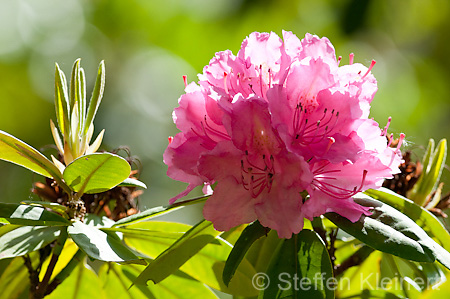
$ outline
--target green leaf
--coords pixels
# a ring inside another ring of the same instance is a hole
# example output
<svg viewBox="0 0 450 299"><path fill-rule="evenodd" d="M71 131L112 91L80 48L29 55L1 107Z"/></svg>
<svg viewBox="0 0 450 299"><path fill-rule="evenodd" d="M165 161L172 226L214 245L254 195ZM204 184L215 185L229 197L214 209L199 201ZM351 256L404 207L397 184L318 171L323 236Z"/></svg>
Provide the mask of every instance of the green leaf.
<svg viewBox="0 0 450 299"><path fill-rule="evenodd" d="M247 226L242 233L233 248L226 262L223 273L223 281L227 287L235 272L237 268L251 246L255 241L263 236L267 235L269 230L261 225L259 221L255 221Z"/></svg>
<svg viewBox="0 0 450 299"><path fill-rule="evenodd" d="M426 299L445 298L449 298L450 296L450 280L447 274L447 279L444 283L433 289L431 288L428 289L423 293L419 297L419 299Z"/></svg>
<svg viewBox="0 0 450 299"><path fill-rule="evenodd" d="M359 194L353 197L358 204L371 208L372 216L362 216L357 222L353 223L346 218L334 213L327 213L326 217L346 232L375 249L401 257L410 260L422 262L432 262L436 259L443 265L450 269L450 253L448 252L428 236L424 230L420 227L411 219L404 214L388 205L383 203L363 194Z"/></svg>
<svg viewBox="0 0 450 299"><path fill-rule="evenodd" d="M19 296L24 290L29 288L29 274L24 262L24 258L17 257L12 260L4 271L0 277L0 285L1 295L3 298L14 299L19 297ZM37 260L37 255L33 255L31 258L33 262Z"/></svg>
<svg viewBox="0 0 450 299"><path fill-rule="evenodd" d="M117 298L120 294L125 298L141 299L152 298L163 298L186 299L197 298L208 299L217 298L213 291L200 282L193 279L179 271L169 277L163 281L157 284L151 284L147 286L139 285L132 288L128 289L132 283L142 271L144 267L137 265L123 265L119 266L114 264L105 265L99 270L99 276L106 292L110 298Z"/></svg>
<svg viewBox="0 0 450 299"><path fill-rule="evenodd" d="M317 233L304 228L298 235L294 235L292 239L287 239L282 242L271 260L266 274L261 274L260 279L254 279L255 286L259 287L262 291L258 298L334 298L334 291L337 281L333 279L332 265L325 245Z"/></svg>
<svg viewBox="0 0 450 299"><path fill-rule="evenodd" d="M359 194L353 197L358 204L371 208L372 216L362 216L357 222L353 223L346 218L335 213L328 213L324 215L341 229L363 242L372 247L383 252L389 253L407 259L423 262L433 262L435 259L433 254L425 246L425 248L417 241L424 241L429 238L423 230L412 220L397 210L364 194Z"/></svg>
<svg viewBox="0 0 450 299"><path fill-rule="evenodd" d="M139 275L134 284L146 284L148 280L152 280L154 283L158 283L173 273L200 250L208 244L216 240L216 237L222 233L215 230L211 222L203 220L186 232L186 233L148 265L146 269Z"/></svg>
<svg viewBox="0 0 450 299"><path fill-rule="evenodd" d="M252 277L257 273L245 258L240 264L235 274L228 287L226 287L222 280L222 275L225 262L231 251L232 247L229 243L224 241L221 237L217 237L214 242L209 243L179 268L184 273L210 287L235 296L256 296L257 292L252 286ZM104 230L117 230L123 233L125 243L136 250L151 258L155 258L163 252L182 236L191 227L184 224L169 222L148 221L130 225L125 228L113 228ZM169 277L156 285L164 283L173 276Z"/></svg>
<svg viewBox="0 0 450 299"><path fill-rule="evenodd" d="M41 201L21 201L22 204L24 204L36 206L41 206L47 208L45 209L50 209L68 219L69 218L66 212L67 212L68 208L65 206L61 205L57 203Z"/></svg>
<svg viewBox="0 0 450 299"><path fill-rule="evenodd" d="M101 102L103 95L105 83L105 66L104 61L101 61L99 66L98 73L96 81L93 92L91 97L87 114L84 129L84 134L88 133L89 128L92 123L98 108Z"/></svg>
<svg viewBox="0 0 450 299"><path fill-rule="evenodd" d="M119 220L113 225L114 227L121 226L129 225L135 223L147 220L160 215L164 214L169 213L182 208L182 206L173 207L171 206L163 207L162 206L158 207L152 208L136 214L123 218Z"/></svg>
<svg viewBox="0 0 450 299"><path fill-rule="evenodd" d="M377 190L371 189L364 192L368 195L395 208L403 213L413 220L442 246L448 251L450 251L450 234L440 221L432 213L408 199L386 188L381 188Z"/></svg>
<svg viewBox="0 0 450 299"><path fill-rule="evenodd" d="M56 239L60 235L61 229L66 229L61 227L51 226L52 227L44 226L23 226L15 229L0 236L0 259L25 255L26 254L39 249L47 245Z"/></svg>
<svg viewBox="0 0 450 299"><path fill-rule="evenodd" d="M101 299L102 298L106 299L109 298L102 287L102 283L97 275L94 270L86 264L81 262L74 270L72 274L65 279L52 293L45 297L47 299L71 298L72 299L97 298ZM120 293L115 295L121 295Z"/></svg>
<svg viewBox="0 0 450 299"><path fill-rule="evenodd" d="M63 136L69 136L70 123L69 120L69 110L70 112L69 103L69 98L67 92L67 83L66 78L64 74L59 67L59 66L56 62L55 67L55 106L58 125Z"/></svg>
<svg viewBox="0 0 450 299"><path fill-rule="evenodd" d="M110 153L97 153L79 157L67 166L64 171L63 177L66 182L73 190L77 192L90 194L103 192L111 189L119 184L129 176L131 169L127 161L121 157Z"/></svg>
<svg viewBox="0 0 450 299"><path fill-rule="evenodd" d="M130 178L128 178L119 184L119 186L132 187L138 187L142 188L147 189L147 186L142 182L136 179Z"/></svg>
<svg viewBox="0 0 450 299"><path fill-rule="evenodd" d="M61 173L55 165L37 150L13 136L0 130L0 159L22 166L34 172L49 178L56 178L61 179L62 177Z"/></svg>
<svg viewBox="0 0 450 299"><path fill-rule="evenodd" d="M85 85L85 79L84 72L80 65L81 60L79 57L74 63L72 70L70 88L70 108L73 112L73 109L77 109L78 120L77 127L77 131L81 136L83 133L85 112L86 108Z"/></svg>
<svg viewBox="0 0 450 299"><path fill-rule="evenodd" d="M72 224L69 220L55 213L46 210L44 207L32 205L19 204L7 203L0 203L0 218L3 218L7 223L12 224L24 225L37 226L66 226Z"/></svg>
<svg viewBox="0 0 450 299"><path fill-rule="evenodd" d="M167 206L163 206L152 208L136 214L123 218L116 222L113 226L124 226L143 221L148 220L157 216L175 211L185 206L200 203L205 201L209 196L200 197L180 202Z"/></svg>
<svg viewBox="0 0 450 299"><path fill-rule="evenodd" d="M89 226L93 226L99 228L108 228L115 224L115 221L105 216L99 216L91 213L87 213L89 214L86 214L84 219L84 223Z"/></svg>
<svg viewBox="0 0 450 299"><path fill-rule="evenodd" d="M439 183L442 172L445 166L446 157L447 153L447 143L446 139L442 139L434 151L434 141L430 139L426 154L425 153L423 164L423 169L418 181L414 186L412 190L409 192L408 197L409 198L416 203L421 206L423 206L432 192L435 190Z"/></svg>
<svg viewBox="0 0 450 299"><path fill-rule="evenodd" d="M110 234L100 230L92 226L89 226L79 221L75 221L72 226L67 227L69 235L72 239L87 255L93 259L104 261L109 261L123 263L131 262L138 263L145 263L145 260L139 260L137 256L127 247L126 247L116 235L112 233Z"/></svg>

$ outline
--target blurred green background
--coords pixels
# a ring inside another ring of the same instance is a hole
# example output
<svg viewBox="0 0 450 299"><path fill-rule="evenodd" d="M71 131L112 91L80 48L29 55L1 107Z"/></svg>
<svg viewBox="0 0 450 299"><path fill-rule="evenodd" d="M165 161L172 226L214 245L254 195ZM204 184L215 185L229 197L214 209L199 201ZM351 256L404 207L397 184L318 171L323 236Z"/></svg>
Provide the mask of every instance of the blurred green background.
<svg viewBox="0 0 450 299"><path fill-rule="evenodd" d="M389 115L393 117L391 131L395 133L406 132L409 149L415 149L419 160L429 137L439 140L448 136L450 104L449 98L450 64L450 2L446 0L421 1L351 0L343 1L321 0L308 1L292 0L164 0L111 0L0 0L0 129L10 133L39 149L53 142L49 127L49 119L54 119L54 63L58 62L61 68L68 74L75 59L81 56L87 77L89 96L94 82L98 64L103 58L106 63L106 92L95 122L96 135L102 128L106 129L103 148L110 150L122 145L130 146L132 155L138 156L143 166L142 180L150 187L140 198L141 209L167 204L168 199L184 189L185 184L173 181L165 176L166 168L162 161L162 154L167 144L167 137L177 132L172 122L171 113L184 89L182 75L188 75L188 81L197 81L196 77L217 51L229 49L236 53L243 39L253 31L273 31L280 35L283 29L292 31L301 39L306 32L328 37L335 47L337 55L343 56L342 64L348 64L348 53L355 52L355 61L369 65L372 59L378 61L373 71L378 81L379 90L372 105L372 115L383 127ZM30 198L32 182L38 178L24 169L0 161L0 201L13 202ZM193 213L174 214L177 220L191 222L200 215L198 206ZM447 182L449 177L447 169L443 177Z"/></svg>

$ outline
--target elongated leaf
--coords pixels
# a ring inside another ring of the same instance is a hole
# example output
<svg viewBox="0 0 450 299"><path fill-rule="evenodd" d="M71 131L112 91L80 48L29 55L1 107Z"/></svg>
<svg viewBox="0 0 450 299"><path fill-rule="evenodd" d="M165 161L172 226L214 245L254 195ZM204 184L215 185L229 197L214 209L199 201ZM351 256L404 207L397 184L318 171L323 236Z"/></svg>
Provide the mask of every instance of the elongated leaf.
<svg viewBox="0 0 450 299"><path fill-rule="evenodd" d="M263 237L255 242L256 243L252 246L247 254L246 259L250 261L254 267L256 272L263 272L267 270L267 261L270 261L276 249L283 240L278 238L277 232L274 230L270 230L267 236Z"/></svg>
<svg viewBox="0 0 450 299"><path fill-rule="evenodd" d="M147 286L140 285L127 289L142 271L144 267L137 265L123 265L119 266L114 264L109 264L102 267L99 272L99 276L106 291L110 298L117 298L118 294L122 294L124 298L142 299L151 298L162 298L185 299L197 298L208 299L218 298L211 290L202 283L191 278L179 271L169 277L165 280L157 284L151 284Z"/></svg>
<svg viewBox="0 0 450 299"><path fill-rule="evenodd" d="M0 131L0 159L22 166L34 172L49 178L63 178L58 168L54 164L38 151L24 142L5 132Z"/></svg>
<svg viewBox="0 0 450 299"><path fill-rule="evenodd" d="M335 213L327 213L326 217L346 232L352 235L361 241L378 250L388 253L410 260L422 262L432 262L436 259L443 265L450 269L450 253L448 252L428 236L415 222L404 214L388 205L383 203L363 194L359 194L354 197L355 202L367 207L371 207L372 215L368 217L362 216L359 221L352 223L347 219Z"/></svg>
<svg viewBox="0 0 450 299"><path fill-rule="evenodd" d="M162 206L149 209L140 213L129 216L122 219L116 222L113 226L123 226L128 225L142 221L148 220L163 214L169 213L179 209L185 206L200 203L205 201L209 196L200 197L180 202L167 206Z"/></svg>
<svg viewBox="0 0 450 299"><path fill-rule="evenodd" d="M31 205L20 204L6 203L0 203L0 217L7 221L8 223L13 224L37 226L66 226L72 224L69 220L55 213L48 211L44 208L39 206Z"/></svg>
<svg viewBox="0 0 450 299"><path fill-rule="evenodd" d="M72 239L87 255L93 259L104 261L108 261L124 263L128 262L141 263L146 261L140 261L136 255L131 250L125 246L117 236L113 234L109 234L98 229L92 226L87 225L76 220L73 225L68 227L68 231L69 235Z"/></svg>
<svg viewBox="0 0 450 299"><path fill-rule="evenodd" d="M128 225L142 221L144 221L160 215L172 212L181 208L183 207L179 206L177 207L157 207L146 210L140 213L129 216L122 219L121 219L114 224L115 227L120 226Z"/></svg>
<svg viewBox="0 0 450 299"><path fill-rule="evenodd" d="M444 247L448 251L450 251L450 234L440 221L431 213L427 210L408 199L386 188L381 188L377 190L371 189L364 192L372 197L393 207L400 211L416 222L421 227L431 236L437 240L440 245Z"/></svg>
<svg viewBox="0 0 450 299"><path fill-rule="evenodd" d="M39 249L47 245L53 241L59 236L61 229L66 229L61 227L51 226L53 227L41 226L22 226L0 236L0 259L25 255L26 254Z"/></svg>
<svg viewBox="0 0 450 299"><path fill-rule="evenodd" d="M58 125L60 129L63 136L69 136L69 110L70 112L69 103L69 99L67 91L67 83L66 78L64 74L59 67L59 66L56 62L55 69L55 106Z"/></svg>
<svg viewBox="0 0 450 299"><path fill-rule="evenodd" d="M136 179L131 178L127 178L122 182L118 185L121 186L134 187L138 187L142 188L147 189L147 186L142 182Z"/></svg>
<svg viewBox="0 0 450 299"><path fill-rule="evenodd" d="M240 264L235 273L235 274L228 287L222 282L222 275L225 262L231 251L232 247L228 242L223 241L221 237L217 237L214 242L209 243L179 268L184 273L210 287L235 296L253 296L257 295L257 291L252 287L252 277L257 273L245 258ZM178 223L149 221L130 225L125 228L113 228L104 230L117 230L123 233L124 239L129 246L151 258L156 258L182 236L191 227L187 225ZM156 285L164 283L173 276L169 277Z"/></svg>
<svg viewBox="0 0 450 299"><path fill-rule="evenodd" d="M70 276L49 295L44 298L50 299L69 298L73 299L96 298L103 299L101 298L107 299L108 298L103 290L101 281L94 271L89 266L84 263L78 263L78 265Z"/></svg>
<svg viewBox="0 0 450 299"><path fill-rule="evenodd" d="M138 277L135 282L135 284L146 284L148 280L152 280L154 283L158 283L173 273L200 250L208 244L216 240L216 238L221 232L214 230L212 223L208 221L203 220L188 231L171 246L153 261L147 267Z"/></svg>
<svg viewBox="0 0 450 299"><path fill-rule="evenodd" d="M223 281L227 287L237 268L246 254L252 244L258 239L263 236L267 235L269 230L261 225L258 220L256 221L246 227L240 236L233 248L226 262L223 273Z"/></svg>
<svg viewBox="0 0 450 299"><path fill-rule="evenodd" d="M422 173L417 182L409 193L408 196L411 200L418 204L418 205L423 206L431 193L435 190L439 182L443 168L444 168L447 154L447 143L446 139L442 139L434 151L434 142L431 138L425 155L423 163L424 164Z"/></svg>
<svg viewBox="0 0 450 299"><path fill-rule="evenodd" d="M10 263L0 277L0 285L1 295L3 298L14 299L19 297L19 296L24 290L29 288L29 274L27 269L24 263L24 259L20 257L15 257ZM33 262L37 260L37 255L31 255L30 257Z"/></svg>
<svg viewBox="0 0 450 299"><path fill-rule="evenodd" d="M87 114L84 129L84 134L86 134L89 128L92 123L98 108L101 102L103 95L105 83L105 66L104 61L101 61L99 66L98 73L96 81L93 92L91 97Z"/></svg>
<svg viewBox="0 0 450 299"><path fill-rule="evenodd" d="M254 280L254 286L263 291L258 298L334 298L334 291L332 267L330 259L325 245L320 237L315 232L305 229L290 239L285 240L280 246L270 261L267 273Z"/></svg>
<svg viewBox="0 0 450 299"><path fill-rule="evenodd" d="M109 153L98 153L94 154L82 156L75 160L67 166L64 172L63 177L66 182L74 191L84 193L98 193L106 191L118 185L128 177L131 171L130 166L126 160L119 156Z"/></svg>
<svg viewBox="0 0 450 299"><path fill-rule="evenodd" d="M66 213L68 209L66 206L61 205L57 203L40 201L23 201L20 203L24 204L36 206L40 206L50 209L63 216L67 219L69 218Z"/></svg>
<svg viewBox="0 0 450 299"><path fill-rule="evenodd" d="M81 60L79 57L74 63L72 70L70 86L70 107L71 111L77 110L78 120L75 124L72 124L72 129L76 129L79 134L82 135L84 126L85 109L86 105L85 90L85 81L84 72L80 65Z"/></svg>

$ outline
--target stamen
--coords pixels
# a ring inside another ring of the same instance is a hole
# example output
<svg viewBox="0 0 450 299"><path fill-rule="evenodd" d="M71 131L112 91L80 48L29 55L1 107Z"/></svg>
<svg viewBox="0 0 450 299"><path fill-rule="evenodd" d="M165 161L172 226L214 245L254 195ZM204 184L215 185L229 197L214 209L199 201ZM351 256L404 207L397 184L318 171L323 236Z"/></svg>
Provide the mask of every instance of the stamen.
<svg viewBox="0 0 450 299"><path fill-rule="evenodd" d="M330 114L327 108L324 109L322 117L314 123L308 125L308 118L306 118L306 109L303 109L302 105L298 104L296 109L294 113L293 122L293 127L295 135L295 139L302 145L306 145L320 142L330 134L336 125L339 117L339 112L335 112L334 108Z"/></svg>
<svg viewBox="0 0 450 299"><path fill-rule="evenodd" d="M169 136L168 139L169 144L171 144L172 143L174 138L172 137L174 136Z"/></svg>
<svg viewBox="0 0 450 299"><path fill-rule="evenodd" d="M399 137L398 144L395 152L398 153L396 152L400 151L400 147L401 147L403 142L405 138L405 134L403 133L401 133Z"/></svg>
<svg viewBox="0 0 450 299"><path fill-rule="evenodd" d="M256 95L256 93L253 89L253 85L252 84L248 84L248 86L249 86L253 93L254 94Z"/></svg>
<svg viewBox="0 0 450 299"><path fill-rule="evenodd" d="M393 139L393 133L391 133L388 138L388 143L387 147L390 147L392 143Z"/></svg>
<svg viewBox="0 0 450 299"><path fill-rule="evenodd" d="M326 149L324 154L328 153L328 152L332 145L336 142L334 138L332 137L328 137L329 141Z"/></svg>
<svg viewBox="0 0 450 299"><path fill-rule="evenodd" d="M183 77L183 79L185 87L187 87L188 83L187 85L187 76L185 75L181 76Z"/></svg>
<svg viewBox="0 0 450 299"><path fill-rule="evenodd" d="M381 134L381 136L387 136L387 132L391 122L392 118L393 117L389 117L386 125L382 131Z"/></svg>
<svg viewBox="0 0 450 299"><path fill-rule="evenodd" d="M227 74L228 73L224 72L224 79L223 77L224 83L224 88L226 93L229 94L229 92L227 84Z"/></svg>
<svg viewBox="0 0 450 299"><path fill-rule="evenodd" d="M339 56L337 60L337 65L339 66L341 59L342 61L342 56Z"/></svg>
<svg viewBox="0 0 450 299"><path fill-rule="evenodd" d="M352 65L354 60L354 53L350 53L349 56L349 65Z"/></svg>
<svg viewBox="0 0 450 299"><path fill-rule="evenodd" d="M206 127L202 125L202 126L204 130L206 136L208 133L208 132L216 135L219 137L223 138L227 140L231 140L231 139L227 134L220 131L216 129L215 129L208 123L206 115L204 116L204 120Z"/></svg>
<svg viewBox="0 0 450 299"><path fill-rule="evenodd" d="M261 97L264 97L263 86L262 71L262 65L260 65L259 77L260 81L260 87Z"/></svg>
<svg viewBox="0 0 450 299"><path fill-rule="evenodd" d="M204 117L204 121L200 122L201 127L201 131L197 132L194 128L191 128L192 132L194 133L199 137L205 137L211 141L213 142L217 142L217 137L220 139L231 140L231 137L229 136L225 133L218 130L214 128L208 123L206 115ZM216 138L214 139L212 135L215 135Z"/></svg>
<svg viewBox="0 0 450 299"><path fill-rule="evenodd" d="M269 80L268 85L270 89L272 86L272 73L270 67L268 70L269 76Z"/></svg>
<svg viewBox="0 0 450 299"><path fill-rule="evenodd" d="M371 64L368 69L366 73L362 76L362 78L366 77L372 69L376 63L376 61L374 60L372 60Z"/></svg>
<svg viewBox="0 0 450 299"><path fill-rule="evenodd" d="M267 162L266 155L262 155L264 166L259 166L250 161L248 156L248 152L246 150L246 158L241 160L241 172L242 184L245 190L250 191L253 198L258 197L267 187L267 192L270 192L275 172L273 165L274 165L274 159L272 154Z"/></svg>
<svg viewBox="0 0 450 299"><path fill-rule="evenodd" d="M337 177L331 177L319 175L314 171L315 177L313 180L312 185L313 186L324 193L332 197L339 199L345 199L355 195L361 191L364 185L366 177L368 172L367 170L363 170L363 174L360 186L358 187L356 186L352 189L346 189L332 184L324 181L327 180L337 180ZM322 174L336 172L335 170L333 171L323 171Z"/></svg>

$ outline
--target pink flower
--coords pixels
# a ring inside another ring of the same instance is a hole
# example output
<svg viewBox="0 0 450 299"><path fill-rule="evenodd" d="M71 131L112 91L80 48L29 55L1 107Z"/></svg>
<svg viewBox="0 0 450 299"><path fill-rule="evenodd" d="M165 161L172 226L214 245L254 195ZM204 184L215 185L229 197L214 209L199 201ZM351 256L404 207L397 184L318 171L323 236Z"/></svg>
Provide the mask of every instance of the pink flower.
<svg viewBox="0 0 450 299"><path fill-rule="evenodd" d="M399 150L390 148L387 143L387 126L382 131L376 122L369 118L370 104L377 89L376 81L370 72L374 62L368 68L353 62L353 54L350 55L350 65L340 66L332 46L328 39L307 34L302 41L290 32L283 32L283 41L275 33L253 33L245 40L236 56L229 51L218 52L199 76L199 84L186 84L186 93L179 98L179 107L174 110L173 118L180 132L171 141L164 155L169 177L189 183L185 191L170 200L171 204L197 186L214 186L214 190L204 207L204 216L219 230L228 230L234 226L259 220L262 225L277 230L279 237L288 238L302 229L304 218L311 219L327 212L336 212L352 221L358 220L362 214L369 215L368 209L355 203L351 197L361 191L379 187L384 179L392 177L401 161Z"/></svg>

